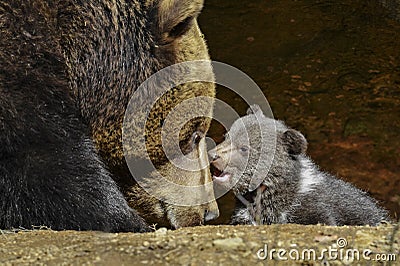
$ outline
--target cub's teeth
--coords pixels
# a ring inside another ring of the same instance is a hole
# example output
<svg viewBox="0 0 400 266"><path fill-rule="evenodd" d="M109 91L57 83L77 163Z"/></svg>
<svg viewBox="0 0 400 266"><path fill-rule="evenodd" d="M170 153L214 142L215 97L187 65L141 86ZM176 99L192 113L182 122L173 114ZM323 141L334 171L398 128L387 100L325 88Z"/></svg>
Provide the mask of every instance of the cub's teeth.
<svg viewBox="0 0 400 266"><path fill-rule="evenodd" d="M223 183L229 181L231 175L227 173L223 173L222 175L218 176L213 176L213 178L216 182Z"/></svg>

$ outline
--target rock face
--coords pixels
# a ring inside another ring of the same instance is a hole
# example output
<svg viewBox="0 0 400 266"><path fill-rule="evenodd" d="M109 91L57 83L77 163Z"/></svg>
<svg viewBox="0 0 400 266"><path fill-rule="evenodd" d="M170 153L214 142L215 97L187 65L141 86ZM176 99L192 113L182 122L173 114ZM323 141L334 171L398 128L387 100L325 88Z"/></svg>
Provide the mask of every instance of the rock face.
<svg viewBox="0 0 400 266"><path fill-rule="evenodd" d="M349 265L353 263L374 265L377 254L381 255L381 261L397 265L400 249L399 243L400 233L398 225L387 225L376 227L349 227L306 226L287 224L285 225L255 226L205 226L181 229L160 234L156 232L141 234L115 234L95 232L76 232L68 231L64 232L44 231L22 232L17 233L3 232L0 236L0 264L42 263L49 264L91 264L95 263L111 265L131 264L136 265L150 264L155 265L202 265L206 264L229 265L243 264L248 265L271 263L275 265L319 265L325 261L332 265ZM325 251L325 259L319 258L314 259L313 254L320 256L324 250L332 250L332 257ZM287 252L279 254L284 260L279 260L278 255L279 248ZM351 257L343 256L348 251ZM295 258L298 251L299 257ZM272 260L270 256L272 251Z"/></svg>
<svg viewBox="0 0 400 266"><path fill-rule="evenodd" d="M400 1L398 0L381 0L382 5L387 9L390 16L398 21L400 21Z"/></svg>

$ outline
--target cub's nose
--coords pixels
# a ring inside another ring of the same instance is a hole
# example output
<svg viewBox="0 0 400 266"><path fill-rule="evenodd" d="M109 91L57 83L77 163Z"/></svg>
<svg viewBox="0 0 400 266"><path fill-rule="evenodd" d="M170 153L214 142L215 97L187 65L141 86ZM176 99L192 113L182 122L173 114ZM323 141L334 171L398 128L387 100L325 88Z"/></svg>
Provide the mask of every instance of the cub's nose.
<svg viewBox="0 0 400 266"><path fill-rule="evenodd" d="M213 220L219 217L219 210L217 209L212 211L210 210L205 210L204 216L204 220L207 221L205 222Z"/></svg>
<svg viewBox="0 0 400 266"><path fill-rule="evenodd" d="M214 150L210 150L208 153L209 157L209 161L212 162L220 158L217 153L216 150L217 149L212 149Z"/></svg>

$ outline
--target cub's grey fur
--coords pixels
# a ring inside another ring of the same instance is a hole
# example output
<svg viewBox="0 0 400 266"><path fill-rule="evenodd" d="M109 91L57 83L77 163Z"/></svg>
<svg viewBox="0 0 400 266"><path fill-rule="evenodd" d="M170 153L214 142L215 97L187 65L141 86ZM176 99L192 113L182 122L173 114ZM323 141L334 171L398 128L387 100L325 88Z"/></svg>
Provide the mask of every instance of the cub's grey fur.
<svg viewBox="0 0 400 266"><path fill-rule="evenodd" d="M236 209L231 222L235 224L261 224L284 223L340 225L378 225L381 221L389 219L387 212L378 206L377 202L362 191L350 184L320 170L310 158L306 156L307 141L301 133L286 126L283 122L266 117L257 105L250 107L247 115L235 121L227 135L226 140L210 152L213 166L221 171L214 175L215 182L226 189L232 187L234 192L238 197Z"/></svg>

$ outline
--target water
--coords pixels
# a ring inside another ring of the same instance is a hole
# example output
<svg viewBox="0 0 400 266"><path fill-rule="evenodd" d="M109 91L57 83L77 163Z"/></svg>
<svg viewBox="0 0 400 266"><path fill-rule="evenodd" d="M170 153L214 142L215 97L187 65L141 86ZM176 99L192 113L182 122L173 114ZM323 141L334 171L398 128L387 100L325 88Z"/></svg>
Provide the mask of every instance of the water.
<svg viewBox="0 0 400 266"><path fill-rule="evenodd" d="M256 81L268 99L275 116L304 133L309 142L308 154L325 170L355 184L368 192L390 210L393 217L400 213L400 23L375 1L291 0L206 0L205 7L200 18L200 25L207 39L212 59L230 64L244 71ZM242 116L247 107L241 99L223 88L219 88L217 96L238 110ZM219 201L223 215L216 223L227 222L234 198L230 195ZM214 124L210 133L217 141L221 141L224 129Z"/></svg>

